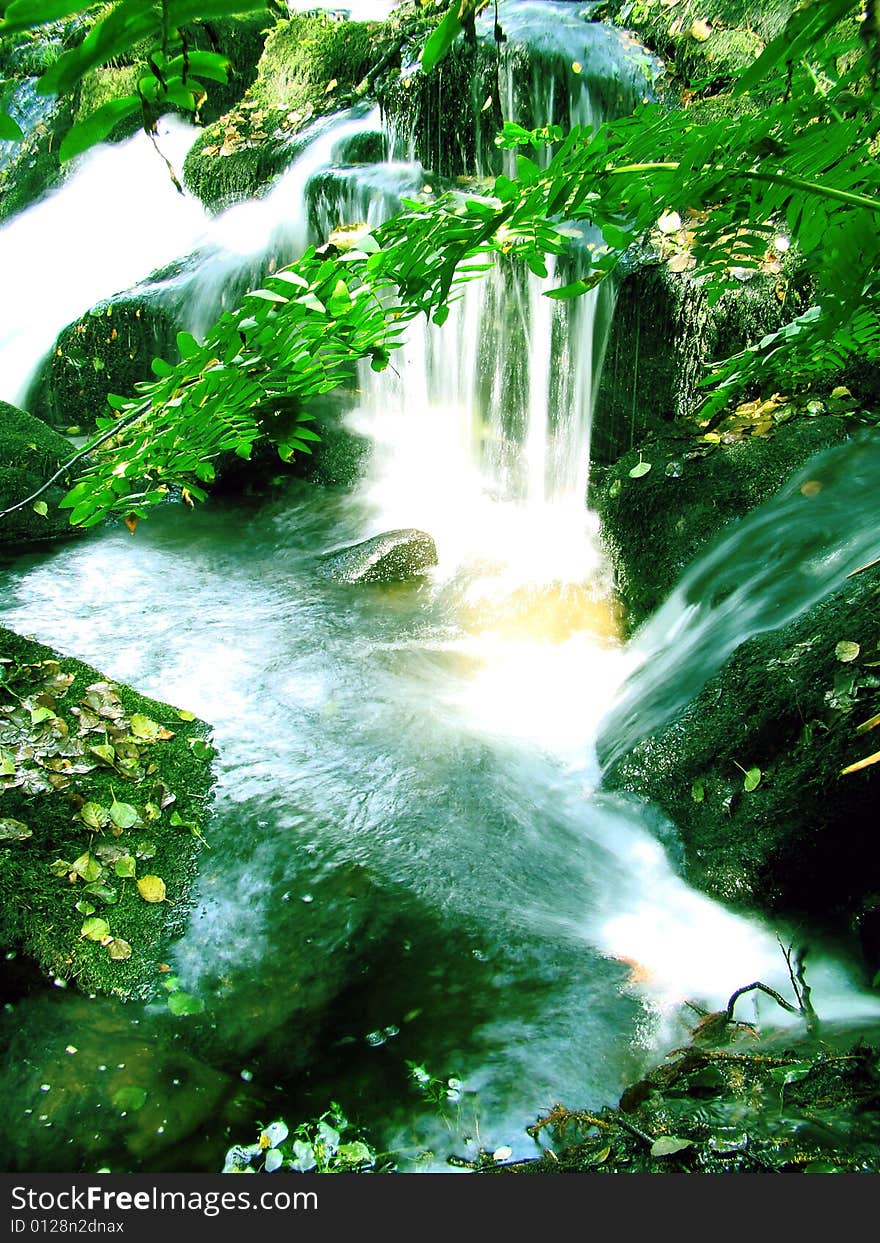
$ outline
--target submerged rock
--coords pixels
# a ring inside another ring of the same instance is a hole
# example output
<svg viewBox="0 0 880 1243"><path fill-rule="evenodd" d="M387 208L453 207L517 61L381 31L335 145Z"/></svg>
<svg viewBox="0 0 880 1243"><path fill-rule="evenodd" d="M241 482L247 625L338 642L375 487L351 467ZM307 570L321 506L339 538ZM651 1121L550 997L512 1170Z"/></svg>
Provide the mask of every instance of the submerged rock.
<svg viewBox="0 0 880 1243"><path fill-rule="evenodd" d="M30 831L0 840L0 943L6 950L21 949L54 978L76 980L84 990L129 998L150 994L160 980L162 956L170 939L183 931L212 782L207 726L187 713L141 696L125 686L109 682L95 669L0 627L3 678L0 684L0 722L3 738L0 769L4 814Z"/></svg>
<svg viewBox="0 0 880 1243"><path fill-rule="evenodd" d="M348 547L331 551L323 555L324 568L329 575L338 581L351 584L364 583L386 583L401 582L421 575L429 568L437 564L437 551L433 538L425 532L413 529L401 529L384 533Z"/></svg>
<svg viewBox="0 0 880 1243"><path fill-rule="evenodd" d="M74 455L75 449L71 443L40 420L10 404L0 401L0 511L19 502L34 492ZM59 509L58 504L71 485L72 479L65 475L39 499L46 504L46 513L36 510L30 504L0 519L0 543L25 543L78 533L69 523L69 511Z"/></svg>

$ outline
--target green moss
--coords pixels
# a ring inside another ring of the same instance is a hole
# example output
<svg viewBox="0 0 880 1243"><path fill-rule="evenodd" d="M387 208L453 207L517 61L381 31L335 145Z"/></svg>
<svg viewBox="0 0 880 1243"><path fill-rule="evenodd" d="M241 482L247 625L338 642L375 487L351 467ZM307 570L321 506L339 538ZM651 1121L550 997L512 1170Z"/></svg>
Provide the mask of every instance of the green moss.
<svg viewBox="0 0 880 1243"><path fill-rule="evenodd" d="M208 128L189 153L184 168L187 186L212 210L218 210L232 202L254 196L293 160L300 149L296 135L315 117L342 109L361 99L358 91L373 65L378 64L399 39L396 23L334 22L322 16L296 16L280 23L267 38L255 79L241 104Z"/></svg>
<svg viewBox="0 0 880 1243"><path fill-rule="evenodd" d="M40 420L0 400L0 510L13 505L31 494L76 452L71 443ZM69 487L71 480L65 476L42 497L49 509L44 517L28 506L0 519L0 543L28 543L78 533L69 524L67 511L58 510L58 503Z"/></svg>
<svg viewBox="0 0 880 1243"><path fill-rule="evenodd" d="M43 751L55 758L48 764L17 762L15 774L1 776L3 816L26 825L32 836L20 841L0 842L0 939L7 948L21 948L54 977L77 980L83 990L115 994L124 998L149 995L160 978L160 965L167 942L184 929L192 882L197 871L199 843L187 826L205 834L206 807L212 784L209 749L203 754L209 727L197 720L183 720L176 709L142 696L122 685L106 683L98 671L8 630L0 629L5 681L0 690L0 739L7 757L28 738L39 756ZM116 890L117 900L111 904L85 892L85 879L52 874L56 859L71 864L87 853L100 858L102 847L137 856L137 875L160 875L166 886L168 902L146 902L131 879L118 879L111 863L99 882ZM137 808L139 823L115 836L111 824L93 831L79 815L86 802L109 809L115 800ZM130 944L131 958L115 961L105 946L80 936L85 916L75 905L87 901L109 925L111 935ZM168 729L174 736L136 743L137 774L126 776L119 766L122 753L131 744L135 713ZM46 660L50 676L72 677L69 687L41 692L54 717L33 727L19 701L34 702L47 672ZM76 772L81 757L73 756L74 769L65 769L65 752L84 729L90 729L79 746L96 765L85 773ZM89 746L109 744L116 749L116 768L87 750ZM97 682L101 707L90 716L82 701ZM175 812L185 825L171 824ZM24 786L16 783L26 773Z"/></svg>
<svg viewBox="0 0 880 1243"><path fill-rule="evenodd" d="M619 761L608 776L609 786L633 791L659 805L679 827L685 847L687 879L721 900L807 918L813 926L830 923L840 930L876 922L880 896L880 844L876 831L876 803L880 785L880 765L841 777L842 770L872 752L871 735L857 736L855 727L880 711L879 683L872 666L880 636L880 573L876 569L856 575L839 591L787 627L744 643L678 719ZM841 639L860 644L859 658L844 665L835 652ZM742 769L761 768L762 778L756 790L745 792ZM872 970L880 966L880 943L872 926L868 948ZM697 802L692 795L693 784L699 781L703 797Z"/></svg>
<svg viewBox="0 0 880 1243"><path fill-rule="evenodd" d="M706 397L701 385L709 362L732 355L763 338L806 308L809 296L797 257L787 257L781 274L757 275L726 290L715 305L710 305L700 280L687 273L677 274L650 256L627 275L620 285L597 397L592 442L593 460L606 465L640 442L648 432L660 432L674 419L686 416Z"/></svg>
<svg viewBox="0 0 880 1243"><path fill-rule="evenodd" d="M593 498L601 517L603 542L613 564L620 594L627 609L628 626L632 631L665 599L694 555L729 522L741 516L775 492L795 470L813 454L846 438L846 420L826 414L814 418L804 417L778 427L770 438L750 436L733 444L710 446L699 440L699 430L683 424L653 436L605 472ZM650 473L632 479L629 472L642 460L652 463Z"/></svg>
<svg viewBox="0 0 880 1243"><path fill-rule="evenodd" d="M106 413L107 393L130 395L135 384L152 378L150 363L157 355L172 360L176 357L176 335L174 321L155 298L134 293L101 303L62 331L42 366L27 397L28 408L41 419L62 430L70 426L93 428L97 417Z"/></svg>

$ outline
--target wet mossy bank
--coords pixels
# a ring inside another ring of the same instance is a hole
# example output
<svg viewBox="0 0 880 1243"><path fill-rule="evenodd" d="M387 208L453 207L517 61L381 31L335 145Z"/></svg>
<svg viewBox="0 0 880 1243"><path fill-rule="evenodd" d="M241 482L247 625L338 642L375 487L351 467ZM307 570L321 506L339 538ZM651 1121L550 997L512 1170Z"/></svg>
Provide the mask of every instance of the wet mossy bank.
<svg viewBox="0 0 880 1243"><path fill-rule="evenodd" d="M608 787L632 791L662 808L679 829L685 849L685 873L689 881L720 901L860 934L870 974L880 967L880 844L875 831L880 765L844 772L877 750L870 724L879 711L880 575L876 567L853 576L840 590L789 625L745 642L694 700L670 723L639 743L613 765L605 777ZM756 770L761 778L754 789L746 775Z"/></svg>
<svg viewBox="0 0 880 1243"><path fill-rule="evenodd" d="M8 951L19 950L35 959L44 973L62 980L76 980L85 991L113 994L126 999L149 995L161 980L162 958L170 940L184 930L201 843L207 835L208 804L213 784L208 726L189 713L141 696L125 685L107 681L95 668L0 627L0 943Z"/></svg>
<svg viewBox="0 0 880 1243"><path fill-rule="evenodd" d="M676 1051L625 1091L616 1107L573 1110L559 1104L528 1130L549 1148L541 1159L500 1166L491 1161L477 1167L479 1173L514 1174L582 1173L609 1174L880 1173L880 1050L875 1046L832 1035L830 1039L781 1034L760 1042L751 1034L722 1049L699 1042L699 1028L692 1044Z"/></svg>

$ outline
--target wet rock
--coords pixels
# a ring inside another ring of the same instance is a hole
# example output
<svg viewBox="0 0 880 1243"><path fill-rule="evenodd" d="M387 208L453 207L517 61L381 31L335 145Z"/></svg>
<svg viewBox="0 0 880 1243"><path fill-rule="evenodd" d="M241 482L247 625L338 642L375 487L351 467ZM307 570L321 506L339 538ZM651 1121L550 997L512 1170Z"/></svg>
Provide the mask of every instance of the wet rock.
<svg viewBox="0 0 880 1243"><path fill-rule="evenodd" d="M590 499L601 516L603 541L614 568L618 589L627 610L629 630L635 629L666 598L691 560L728 523L740 517L775 493L798 467L816 452L847 439L848 427L845 418L826 414L813 418L800 418L778 427L770 438L748 437L731 444L708 445L700 440L698 429L682 424L651 437L605 472ZM640 461L652 464L649 472L632 477Z"/></svg>
<svg viewBox="0 0 880 1243"><path fill-rule="evenodd" d="M855 575L834 595L805 612L795 623L744 643L676 720L636 745L609 769L606 785L636 793L660 807L680 828L685 849L686 879L719 900L790 916L805 916L811 926L830 925L835 931L860 930L871 936L880 899L880 849L876 829L876 809L880 783L880 763L846 774L844 770L877 751L876 735L864 726L880 713L880 685L876 665L880 617L880 572L876 567ZM865 945L874 970L879 964L877 942ZM744 774L759 769L757 786Z"/></svg>
<svg viewBox="0 0 880 1243"><path fill-rule="evenodd" d="M40 420L10 404L0 401L0 511L29 496L74 455L75 449L71 443ZM36 512L30 504L19 510L0 519L0 543L25 543L72 535L78 532L69 525L69 512L57 507L73 480L64 476L40 498L47 506L46 515Z"/></svg>
<svg viewBox="0 0 880 1243"><path fill-rule="evenodd" d="M187 713L139 695L124 685L107 682L96 669L1 627L0 652L4 674L0 695L0 719L4 739L2 788L4 815L30 829L30 836L0 841L0 945L29 954L51 978L77 981L84 990L130 999L153 992L162 976L160 966L170 940L184 930L207 817L206 805L213 782L207 726Z"/></svg>
<svg viewBox="0 0 880 1243"><path fill-rule="evenodd" d="M663 433L674 420L687 417L706 396L700 385L710 361L736 353L773 332L807 307L806 292L800 288L796 258L786 259L784 304L777 295L780 275L757 276L725 292L714 306L709 304L702 282L687 273L675 273L653 256L633 255L631 269L620 285L598 390L590 451L595 462L609 464L638 444L650 432Z"/></svg>
<svg viewBox="0 0 880 1243"><path fill-rule="evenodd" d="M351 584L364 583L386 583L401 582L421 575L428 569L437 564L437 554L435 542L429 534L415 529L401 529L384 533L354 545L326 553L322 558L326 572L337 581Z"/></svg>
<svg viewBox="0 0 880 1243"><path fill-rule="evenodd" d="M133 395L135 383L153 379L151 360L160 356L173 363L178 356L173 311L163 306L155 289L134 289L97 305L62 330L37 373L26 399L29 411L55 428L94 428L96 419L107 414L106 399L108 394Z"/></svg>

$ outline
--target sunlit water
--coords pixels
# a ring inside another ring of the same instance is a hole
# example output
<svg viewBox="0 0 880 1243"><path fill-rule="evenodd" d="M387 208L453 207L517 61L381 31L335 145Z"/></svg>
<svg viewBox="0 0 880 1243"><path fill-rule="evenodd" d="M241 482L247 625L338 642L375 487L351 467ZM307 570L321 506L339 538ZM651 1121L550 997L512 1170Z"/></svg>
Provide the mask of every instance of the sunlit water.
<svg viewBox="0 0 880 1243"><path fill-rule="evenodd" d="M167 955L187 991L204 999L205 1014L175 1019L161 1001L126 1005L48 986L16 1001L0 1018L6 1052L0 1104L14 1142L8 1164L25 1169L217 1169L230 1142L250 1139L255 1120L283 1116L291 1125L337 1102L407 1169L441 1169L447 1155L506 1145L521 1157L537 1151L523 1128L557 1100L596 1108L613 1101L657 1050L687 1033L686 1000L717 1009L736 988L758 978L786 992L788 975L773 931L699 896L679 879L677 833L653 807L602 791L594 739L635 659L619 641L616 603L584 500L592 398L604 327L596 299L551 315L534 284L496 274L461 303L443 335L417 326L386 377L365 376L350 422L373 439L372 464L353 496L290 482L268 499L165 507L135 532L108 528L76 543L8 559L0 584L3 621L214 724L218 786L188 931ZM441 563L423 580L406 585L345 587L326 578L319 553L390 527L416 525L435 535ZM277 218L272 207L250 205L210 227L224 258L193 269L207 291L262 249L251 242ZM816 954L810 980L824 1018L854 1021L878 1011L837 964ZM334 150L325 130L289 178L304 220L307 179ZM413 1079L410 1063L462 1084L459 1099L430 1105ZM136 237L131 271L116 268L93 297L144 276L157 258ZM2 364L2 392L44 345L24 335ZM480 363L479 336L491 355L506 347L518 388L504 393L504 373ZM418 170L388 165L375 193L414 183ZM51 236L46 218L20 217L21 239ZM126 1112L114 1099L126 1086L144 1089L144 1106ZM562 400L555 384L563 371L578 377L577 400ZM208 226L185 219L182 251ZM363 184L338 204L363 212ZM761 1014L776 1023L786 1016L762 1002ZM76 179L47 207L79 193ZM332 124L374 124L361 115Z"/></svg>

